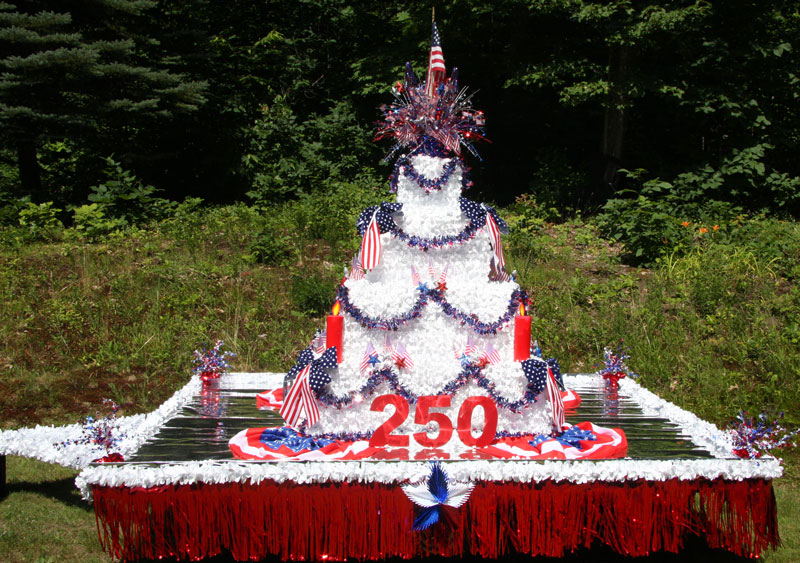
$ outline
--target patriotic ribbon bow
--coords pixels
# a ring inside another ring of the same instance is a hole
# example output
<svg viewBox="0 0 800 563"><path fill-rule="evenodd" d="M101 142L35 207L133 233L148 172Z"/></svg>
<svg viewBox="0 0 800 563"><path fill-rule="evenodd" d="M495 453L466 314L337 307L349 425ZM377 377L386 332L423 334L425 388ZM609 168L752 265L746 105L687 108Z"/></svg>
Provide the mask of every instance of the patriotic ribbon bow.
<svg viewBox="0 0 800 563"><path fill-rule="evenodd" d="M297 428L304 415L308 427L314 426L319 420L320 413L311 389L318 390L332 380L326 371L337 366L337 347L331 346L318 358L314 359L313 351L309 348L302 351L298 357L298 361L288 373L285 379L285 384L294 379L288 392L284 388L284 401L279 412L289 426Z"/></svg>
<svg viewBox="0 0 800 563"><path fill-rule="evenodd" d="M391 232L396 226L392 214L402 211L403 203L382 202L379 206L371 206L365 209L359 216L356 223L358 234L363 237L368 228L374 216L376 220L380 234Z"/></svg>
<svg viewBox="0 0 800 563"><path fill-rule="evenodd" d="M494 208L488 205L475 202L463 197L459 200L462 213L471 221L473 225L479 226L483 226L490 217L493 220L499 232L503 234L509 234L509 229L507 223L502 219Z"/></svg>
<svg viewBox="0 0 800 563"><path fill-rule="evenodd" d="M337 366L337 350L335 345L326 349L319 358L314 359L314 353L311 348L307 348L302 351L298 357L297 362L288 372L286 378L287 382L294 379L310 364L309 380L311 389L318 391L332 380L326 370L332 369Z"/></svg>
<svg viewBox="0 0 800 563"><path fill-rule="evenodd" d="M537 394L546 388L549 402L550 402L553 425L556 432L560 432L565 423L565 417L564 408L559 386L554 375L554 371L551 366L551 360L546 361L540 358L535 357L530 359L522 361L522 368L525 375L529 382L529 386L532 392Z"/></svg>
<svg viewBox="0 0 800 563"><path fill-rule="evenodd" d="M402 490L413 503L420 507L414 519L413 529L418 531L426 529L440 521L441 517L446 515L445 508L456 509L466 503L475 485L471 483L462 483L450 481L447 474L438 463L434 461L431 465L431 473L422 484L402 486Z"/></svg>
<svg viewBox="0 0 800 563"><path fill-rule="evenodd" d="M538 394L545 388L548 375L548 367L552 372L557 385L562 379L560 368L556 359L552 358L545 360L539 357L535 357L521 362L523 371L528 380L530 389L534 394ZM559 386L563 386L562 382Z"/></svg>

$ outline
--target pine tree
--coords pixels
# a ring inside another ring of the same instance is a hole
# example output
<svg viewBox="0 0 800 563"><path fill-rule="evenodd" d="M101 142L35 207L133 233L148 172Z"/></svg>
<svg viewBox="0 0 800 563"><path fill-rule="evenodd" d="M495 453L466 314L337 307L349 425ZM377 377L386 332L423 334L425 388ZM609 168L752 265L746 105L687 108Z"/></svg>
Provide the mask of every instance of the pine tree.
<svg viewBox="0 0 800 563"><path fill-rule="evenodd" d="M148 0L95 0L91 2L51 2L40 0L25 3L24 8L0 1L0 51L4 53L0 63L0 119L3 123L2 140L5 145L16 150L23 193L37 200L47 199L47 188L41 185L37 148L42 141L49 138L93 139L97 141L130 127L169 117L175 113L196 110L203 101L204 83L188 81L182 76L169 71L154 39L138 34L136 28L146 10L157 4Z"/></svg>

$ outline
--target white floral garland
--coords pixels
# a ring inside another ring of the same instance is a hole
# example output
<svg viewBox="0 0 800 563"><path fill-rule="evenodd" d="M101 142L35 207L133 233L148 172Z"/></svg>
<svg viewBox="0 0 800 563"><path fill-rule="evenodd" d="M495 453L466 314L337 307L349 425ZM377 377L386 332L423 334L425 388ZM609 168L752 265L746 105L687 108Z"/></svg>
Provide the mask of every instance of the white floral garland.
<svg viewBox="0 0 800 563"><path fill-rule="evenodd" d="M729 435L715 426L660 398L631 380L621 380L621 391L639 404L645 414L666 418L676 424L697 445L711 452L714 459L670 460L542 461L511 461L491 460L445 461L449 477L456 481L531 482L554 481L580 484L597 481L622 482L639 479L658 481L673 479L690 480L698 478L740 480L759 478L772 479L780 477L783 471L780 461L770 456L753 461L733 457ZM85 468L75 481L85 499L91 499L91 485L152 487L170 484L190 484L195 483L218 484L240 482L259 483L266 480L282 483L361 482L394 483L421 482L430 474L427 462L400 461L396 462L365 461L351 462L276 463L233 460L229 461L198 461L182 463L130 463L118 465L97 465ZM283 374L233 374L220 382L225 388L256 385L279 386ZM598 383L598 375L565 375L565 384L570 388Z"/></svg>
<svg viewBox="0 0 800 563"><path fill-rule="evenodd" d="M105 456L107 451L99 445L72 443L61 447L57 445L67 441L75 441L83 438L83 427L80 423L62 426L41 426L12 430L0 431L0 455L18 455L77 469L81 469L89 465L93 460ZM150 413L120 417L113 421L113 433L121 437L121 441L115 450L125 457L133 454L143 443L157 432L163 424L183 408L199 391L202 384L199 376L193 376L189 382L158 408Z"/></svg>

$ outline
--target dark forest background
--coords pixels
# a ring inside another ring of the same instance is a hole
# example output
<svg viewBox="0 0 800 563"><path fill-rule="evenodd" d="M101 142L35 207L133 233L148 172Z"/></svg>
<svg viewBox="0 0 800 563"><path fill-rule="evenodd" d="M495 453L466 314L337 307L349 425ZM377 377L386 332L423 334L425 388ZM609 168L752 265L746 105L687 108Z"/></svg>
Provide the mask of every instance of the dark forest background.
<svg viewBox="0 0 800 563"><path fill-rule="evenodd" d="M208 202L274 203L341 186L383 186L390 167L381 160L388 148L370 142L380 104L391 101L390 87L400 76L405 60L424 75L430 38L430 2L312 0L266 1L37 0L0 5L0 220L16 224L21 209L50 202L64 224L73 220L75 208L93 202L109 208L140 205L138 213L146 216L156 199L179 201L192 196ZM458 66L462 82L476 90L475 107L485 110L490 143L478 147L484 162L470 160L478 198L506 205L524 194L559 216L605 211L609 218L649 206L691 219L712 213L765 213L788 217L800 214L799 106L800 20L797 2L765 0L726 2L690 1L460 0L435 6L447 67Z"/></svg>

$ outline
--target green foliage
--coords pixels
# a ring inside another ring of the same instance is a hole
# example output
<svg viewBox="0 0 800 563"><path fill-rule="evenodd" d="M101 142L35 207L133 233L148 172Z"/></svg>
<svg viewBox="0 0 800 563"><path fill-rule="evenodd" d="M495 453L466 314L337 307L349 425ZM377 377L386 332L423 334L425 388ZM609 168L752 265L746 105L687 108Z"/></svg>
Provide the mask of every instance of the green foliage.
<svg viewBox="0 0 800 563"><path fill-rule="evenodd" d="M19 210L19 223L22 228L25 235L31 240L54 240L64 227L58 217L62 210L53 206L53 202L47 202L39 204L29 202Z"/></svg>
<svg viewBox="0 0 800 563"><path fill-rule="evenodd" d="M173 112L194 111L203 103L203 84L169 71L164 56L153 47L158 43L147 37L141 26L144 13L157 3L144 0L98 0L90 11L77 6L59 5L56 12L48 1L27 2L19 7L5 3L0 4L0 43L4 55L0 60L0 120L3 124L3 139L11 145L19 148L20 183L30 196L41 198L43 193L52 198L65 184L57 177L54 185L43 185L37 157L37 147L44 139L67 138L83 142L91 140L97 150L117 133L128 133L133 122L153 121L171 116Z"/></svg>
<svg viewBox="0 0 800 563"><path fill-rule="evenodd" d="M550 211L550 220L556 220L562 215L574 214L578 210L585 206L586 202L579 201L577 195L585 192L590 180L584 172L575 169L568 161L564 152L552 149L545 149L537 152L530 183L530 191L542 207Z"/></svg>
<svg viewBox="0 0 800 563"><path fill-rule="evenodd" d="M312 271L293 274L291 280L291 300L295 310L302 314L318 317L323 315L330 310L334 300L337 277L331 273L323 274L318 274Z"/></svg>
<svg viewBox="0 0 800 563"><path fill-rule="evenodd" d="M97 206L83 211L83 215L105 216L125 225L137 224L151 219L164 217L174 205L165 199L154 196L159 190L152 186L143 184L132 172L126 169L111 157L106 157L107 166L105 172L107 178L105 182L91 188L92 192L87 198Z"/></svg>
<svg viewBox="0 0 800 563"><path fill-rule="evenodd" d="M306 121L300 122L283 99L278 98L272 106L264 106L262 115L245 134L249 142L249 148L242 160L243 169L250 179L252 188L247 195L258 203L273 203L328 189L335 182L351 181L359 177L368 181L374 176L361 162L375 150L368 144L369 133L364 127L356 122L352 107L348 103L341 101L334 104L329 113L323 116L313 115Z"/></svg>
<svg viewBox="0 0 800 563"><path fill-rule="evenodd" d="M129 224L125 219L118 217L111 217L106 214L107 207L100 203L91 203L73 208L73 226L74 232L78 237L93 241L100 239L106 235L120 231Z"/></svg>

